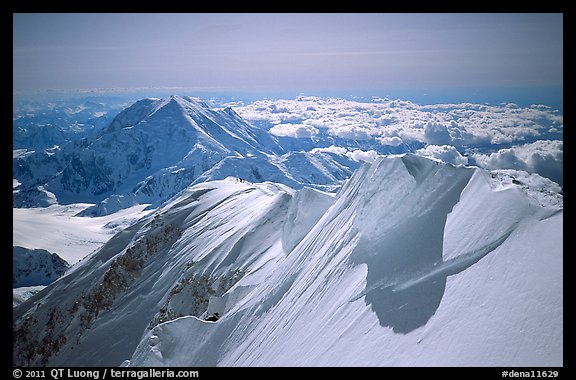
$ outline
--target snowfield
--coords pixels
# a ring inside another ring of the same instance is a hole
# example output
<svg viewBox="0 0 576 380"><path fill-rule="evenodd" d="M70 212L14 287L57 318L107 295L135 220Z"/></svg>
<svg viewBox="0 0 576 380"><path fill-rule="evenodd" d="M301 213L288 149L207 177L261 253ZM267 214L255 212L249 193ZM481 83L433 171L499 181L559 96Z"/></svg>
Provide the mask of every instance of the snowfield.
<svg viewBox="0 0 576 380"><path fill-rule="evenodd" d="M491 172L479 168L449 165L411 154L382 157L361 166L335 196L308 188L294 190L282 184L241 182L232 177L190 186L155 212L122 231L75 266L67 274L14 309L14 365L87 366L563 366L563 201L557 185L538 176L515 171Z"/></svg>
<svg viewBox="0 0 576 380"><path fill-rule="evenodd" d="M72 265L100 247L121 229L131 224L151 211L146 209L147 204L137 205L107 216L90 218L75 216L92 204L71 204L69 205L53 205L41 208L13 208L13 245L34 249L44 249L56 253Z"/></svg>

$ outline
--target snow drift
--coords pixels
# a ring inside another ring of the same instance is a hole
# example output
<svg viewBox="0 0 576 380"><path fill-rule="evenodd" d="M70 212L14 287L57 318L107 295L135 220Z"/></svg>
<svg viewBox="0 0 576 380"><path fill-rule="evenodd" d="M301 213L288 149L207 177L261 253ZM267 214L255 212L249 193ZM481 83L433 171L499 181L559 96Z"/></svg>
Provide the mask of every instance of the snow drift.
<svg viewBox="0 0 576 380"><path fill-rule="evenodd" d="M274 183L247 184L231 178L192 186L155 213L116 235L102 248L71 269L68 274L14 309L14 365L235 366L562 366L563 362L563 303L562 270L563 204L554 184L544 180L534 189L532 176L517 176L517 172L489 172L478 168L456 167L409 154L385 157L360 167L335 197L308 189L296 191Z"/></svg>

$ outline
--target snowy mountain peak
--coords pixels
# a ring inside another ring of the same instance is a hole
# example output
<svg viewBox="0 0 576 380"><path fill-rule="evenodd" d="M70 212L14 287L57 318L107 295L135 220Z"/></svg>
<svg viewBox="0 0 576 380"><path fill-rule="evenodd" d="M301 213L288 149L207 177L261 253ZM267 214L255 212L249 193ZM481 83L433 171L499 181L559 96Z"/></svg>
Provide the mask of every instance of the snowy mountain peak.
<svg viewBox="0 0 576 380"><path fill-rule="evenodd" d="M157 112L158 110L166 107L174 112L180 112L184 114L193 113L203 113L206 111L211 109L209 105L200 99L187 96L183 97L176 95L172 95L156 102L154 112Z"/></svg>
<svg viewBox="0 0 576 380"><path fill-rule="evenodd" d="M96 252L71 269L65 277L14 309L14 365L89 366L105 365L156 366L331 366L335 365L382 366L562 366L562 204L537 204L515 183L497 189L492 182L499 179L478 168L456 167L413 155L384 157L360 167L335 196L310 189L295 190L270 182L251 184L233 177L191 186L150 216L118 234Z"/></svg>
<svg viewBox="0 0 576 380"><path fill-rule="evenodd" d="M159 99L155 98L145 98L137 101L129 107L120 112L113 120L109 128L101 132L101 135L109 131L113 131L117 129L136 125L152 112Z"/></svg>
<svg viewBox="0 0 576 380"><path fill-rule="evenodd" d="M224 114L225 113L233 118L238 119L242 119L240 115L235 111L234 111L232 107L225 107L223 110Z"/></svg>
<svg viewBox="0 0 576 380"><path fill-rule="evenodd" d="M267 132L251 126L233 112L211 108L200 99L173 95L162 99L150 98L142 99L118 114L108 127L100 131L97 136L76 142L49 156L42 152L20 157L14 160L15 177L22 184L14 199L14 205L18 207L31 205L39 199L39 184L57 199L59 203L85 202L100 203L95 209L90 209L85 213L109 212L138 203L151 203L157 205L171 197L223 160L229 157L255 157L267 163L269 155L281 154L281 149L273 138Z"/></svg>
<svg viewBox="0 0 576 380"><path fill-rule="evenodd" d="M103 128L97 135L74 142L52 152L40 151L16 157L13 162L14 177L21 184L14 196L14 207L33 207L57 202L63 204L82 202L97 204L82 212L86 216L104 215L137 204L151 204L156 207L193 183L225 178L231 175L244 178L252 182L273 181L297 188L308 186L334 192L360 164L353 156L348 156L345 149L339 153L329 150L285 152L275 136L266 130L250 125L231 108L215 109L200 99L184 96L173 95L162 99L147 98L138 101L118 114L107 128Z"/></svg>

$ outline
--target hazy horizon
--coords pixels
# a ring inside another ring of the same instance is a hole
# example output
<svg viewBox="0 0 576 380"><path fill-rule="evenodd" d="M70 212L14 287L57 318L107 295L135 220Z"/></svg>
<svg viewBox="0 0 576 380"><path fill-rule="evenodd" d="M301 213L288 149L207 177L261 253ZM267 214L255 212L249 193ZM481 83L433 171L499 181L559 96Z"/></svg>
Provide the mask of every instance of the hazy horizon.
<svg viewBox="0 0 576 380"><path fill-rule="evenodd" d="M387 96L436 101L474 101L531 99L556 103L562 98L563 74L563 14L337 14L227 13L193 14L13 14L13 90L14 94L49 90L68 91L99 89L180 89L198 94L243 94L254 97L287 97L300 94L323 96Z"/></svg>

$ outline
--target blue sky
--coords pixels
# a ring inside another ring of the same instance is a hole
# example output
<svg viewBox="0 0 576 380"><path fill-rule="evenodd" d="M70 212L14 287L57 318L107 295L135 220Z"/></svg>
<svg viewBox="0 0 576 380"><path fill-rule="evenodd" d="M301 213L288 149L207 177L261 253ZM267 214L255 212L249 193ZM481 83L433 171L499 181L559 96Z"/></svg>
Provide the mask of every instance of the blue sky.
<svg viewBox="0 0 576 380"><path fill-rule="evenodd" d="M337 14L249 14L194 14L13 14L13 91L53 89L161 87L183 87L200 91L241 91L273 95L277 93L302 92L316 94L344 92L363 94L387 91L416 91L420 93L448 91L465 92L491 90L551 88L562 90L563 76L563 14Z"/></svg>

